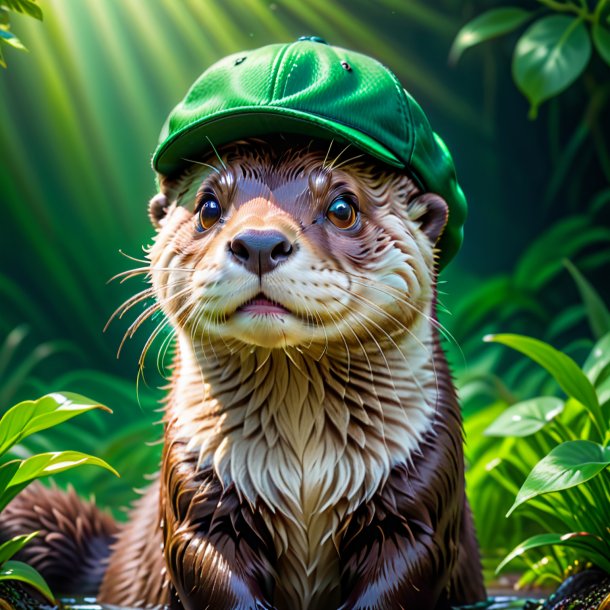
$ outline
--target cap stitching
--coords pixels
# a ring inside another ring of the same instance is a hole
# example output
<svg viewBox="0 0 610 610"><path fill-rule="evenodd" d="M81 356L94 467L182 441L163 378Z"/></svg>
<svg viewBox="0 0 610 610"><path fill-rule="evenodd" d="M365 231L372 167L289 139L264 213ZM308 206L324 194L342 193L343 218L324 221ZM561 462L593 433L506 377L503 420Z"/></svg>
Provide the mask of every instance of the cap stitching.
<svg viewBox="0 0 610 610"><path fill-rule="evenodd" d="M296 43L292 42L292 43L285 45L283 49L278 53L273 64L273 67L271 71L271 77L273 81L271 89L271 94L267 103L270 104L277 99L276 96L276 90L278 83L278 77L282 69L282 63L284 62L284 58L288 52L289 49Z"/></svg>
<svg viewBox="0 0 610 610"><path fill-rule="evenodd" d="M280 69L280 65L288 49L295 43L291 43L283 46L280 50L275 59L270 73L268 87L269 92L270 90L269 97L267 103L268 104L275 100L275 91L277 83L277 77ZM263 104L259 104L262 106Z"/></svg>
<svg viewBox="0 0 610 610"><path fill-rule="evenodd" d="M293 63L289 72L284 80L282 92L282 98L286 98L286 90L291 76L298 64L299 60L304 53L300 50L294 59L293 58Z"/></svg>
<svg viewBox="0 0 610 610"><path fill-rule="evenodd" d="M408 106L406 105L404 96L403 89L395 74L392 71L381 64L391 79L396 89L398 96L398 105L399 113L403 120L404 138L410 145L410 149L408 154L408 158L403 160L408 165L410 165L414 144L414 138L413 134L409 133L409 126L412 120Z"/></svg>

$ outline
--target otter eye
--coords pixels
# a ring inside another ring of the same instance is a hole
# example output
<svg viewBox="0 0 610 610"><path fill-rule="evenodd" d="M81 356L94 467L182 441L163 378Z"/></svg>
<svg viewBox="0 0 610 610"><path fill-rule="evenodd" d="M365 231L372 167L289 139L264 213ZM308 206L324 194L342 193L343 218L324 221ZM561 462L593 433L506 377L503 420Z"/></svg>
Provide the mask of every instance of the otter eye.
<svg viewBox="0 0 610 610"><path fill-rule="evenodd" d="M197 230L200 232L210 229L221 217L222 209L218 201L213 196L209 195L206 195L204 200L199 207L197 223Z"/></svg>
<svg viewBox="0 0 610 610"><path fill-rule="evenodd" d="M348 196L343 195L336 198L330 205L326 214L327 218L337 227L344 230L354 226L358 218L358 211L355 204Z"/></svg>

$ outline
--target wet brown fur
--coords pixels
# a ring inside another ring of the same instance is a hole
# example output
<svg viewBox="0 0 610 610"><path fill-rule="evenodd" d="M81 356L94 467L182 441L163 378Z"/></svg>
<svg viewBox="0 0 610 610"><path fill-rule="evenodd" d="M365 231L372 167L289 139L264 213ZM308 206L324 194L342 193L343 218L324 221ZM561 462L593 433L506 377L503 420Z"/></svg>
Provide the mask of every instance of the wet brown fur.
<svg viewBox="0 0 610 610"><path fill-rule="evenodd" d="M172 181L161 177L162 193L150 210L153 221L161 225L149 268L157 299L179 334L172 386L166 407L163 461L160 476L134 508L130 523L119 531L106 530L117 537L99 595L100 601L127 606L164 604L189 610L258 608L432 610L485 599L478 550L464 488L464 460L460 410L437 331L432 247L445 221L436 196L421 193L409 176L378 167L368 158L343 161L318 150L278 141L241 143L206 161L211 167L199 191L211 190L232 211L224 225L202 234L194 233L188 175ZM178 259L180 269L203 269L206 277L223 268L223 240L248 226L265 227L268 222L290 236L311 268L303 269L304 290L284 280L266 280L265 292L294 311L298 320L281 335L254 330L247 343L239 340L240 326L232 327L231 313L264 285L246 278L227 288L226 298L214 300L211 283L203 279L204 306L193 298L194 274L168 271ZM323 213L331 200L346 190L358 196L363 220L356 232L339 232L328 226ZM393 285L366 285L384 274L384 261L399 259ZM351 301L335 303L328 295L340 294L341 281L353 274ZM329 458L335 466L318 472L327 478L316 483L312 463ZM396 287L404 284L410 300L402 300ZM289 437L294 424L307 438ZM302 424L290 423L291 413L301 413ZM296 484L302 490L293 498L289 489Z"/></svg>

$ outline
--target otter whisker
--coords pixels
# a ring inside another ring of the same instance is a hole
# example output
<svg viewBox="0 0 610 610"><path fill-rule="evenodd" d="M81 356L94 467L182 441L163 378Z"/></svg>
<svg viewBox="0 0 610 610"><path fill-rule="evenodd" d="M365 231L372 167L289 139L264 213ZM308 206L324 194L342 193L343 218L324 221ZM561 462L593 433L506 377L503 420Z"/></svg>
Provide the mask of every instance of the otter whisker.
<svg viewBox="0 0 610 610"><path fill-rule="evenodd" d="M360 154L355 156L354 156L343 161L337 165L332 167L332 169L338 169L349 163L357 160L363 157L365 155Z"/></svg>
<svg viewBox="0 0 610 610"><path fill-rule="evenodd" d="M221 173L219 169L212 165L201 161L196 160L183 157L183 160L198 165L206 167L212 170L218 174L220 175Z"/></svg>
<svg viewBox="0 0 610 610"><path fill-rule="evenodd" d="M357 334L352 327L348 325L347 327L360 347L360 350L365 359L367 365L370 378L369 379L375 398L379 401L379 396L377 392L377 388L375 384L375 377L370 359L366 350L363 344ZM325 308L327 313L337 328L337 329L342 336L344 335L335 321L335 318L326 305ZM341 321L341 318L338 319Z"/></svg>
<svg viewBox="0 0 610 610"><path fill-rule="evenodd" d="M119 346L117 353L117 358L119 357L123 346L126 340L133 337L133 335L142 323L153 315L161 310L161 305L156 302L154 304L147 308L144 312L139 315L136 319L128 328L124 334Z"/></svg>
<svg viewBox="0 0 610 610"><path fill-rule="evenodd" d="M334 143L334 139L331 139L330 143L325 156L322 162L322 168L323 170L327 170L326 163L327 161L333 145Z"/></svg>
<svg viewBox="0 0 610 610"><path fill-rule="evenodd" d="M227 169L227 165L219 154L216 148L210 138L206 134L206 139L207 139L217 158L226 172Z"/></svg>
<svg viewBox="0 0 610 610"><path fill-rule="evenodd" d="M379 353L384 361L386 369L388 372L395 394L396 390L391 369L386 357L383 349L369 329L359 318L360 317L364 318L371 324L372 324L388 337L397 351L404 356L401 350L398 346L385 331L382 327L377 324L370 318L361 312L355 312L355 317L359 324L371 338L375 344ZM413 371L405 357L405 361L413 377ZM335 296L335 300L340 301Z"/></svg>
<svg viewBox="0 0 610 610"><path fill-rule="evenodd" d="M120 355L122 348L127 338L132 338L139 327L148 319L156 313L162 310L163 303L159 302L155 302L141 313L127 329L120 343L117 354L117 358ZM190 285L173 295L166 303L168 303L188 293L190 289Z"/></svg>
<svg viewBox="0 0 610 610"><path fill-rule="evenodd" d="M170 322L170 317L164 317L163 319L155 328L151 333L144 346L140 355L139 362L138 361L139 367L143 369L145 359L149 349L153 342L156 338ZM181 307L175 315L179 322L180 316L190 305L190 301L188 299Z"/></svg>
<svg viewBox="0 0 610 610"><path fill-rule="evenodd" d="M121 249L117 251L123 256L135 262L146 264L150 264L148 263L151 262L145 259L139 259L128 254Z"/></svg>
<svg viewBox="0 0 610 610"><path fill-rule="evenodd" d="M344 292L352 297L357 299L361 302L379 312L385 317L395 324L399 330L403 330L406 332L425 350L427 349L422 342L416 337L410 328L391 314L383 309L381 306L350 290L344 290Z"/></svg>
<svg viewBox="0 0 610 610"><path fill-rule="evenodd" d="M151 288L147 288L128 299L118 307L115 310L111 315L105 325L103 331L106 332L112 321L116 318L120 319L129 309L148 298L151 298L154 294L154 290Z"/></svg>
<svg viewBox="0 0 610 610"><path fill-rule="evenodd" d="M328 308L326 308L327 313L329 313L331 320L335 326L341 338L345 348L345 353L347 361L347 381L349 382L351 370L351 356L349 348L345 337L341 329L335 321L333 316L329 312Z"/></svg>
<svg viewBox="0 0 610 610"><path fill-rule="evenodd" d="M373 282L360 282L353 277L350 279L355 283L372 288L384 294L393 298L422 316L440 332L444 338L453 343L458 348L461 350L459 344L455 338L446 327L433 317L418 308L412 303L405 299L403 295L396 289L390 287L382 288ZM360 279L367 279L359 276ZM394 292L390 292L390 290L394 290Z"/></svg>
<svg viewBox="0 0 610 610"><path fill-rule="evenodd" d="M114 311L106 323L104 328L104 332L107 330L111 322L116 318L121 319L125 314L129 310L139 303L151 297L155 294L155 287L148 287L129 298ZM184 279L179 279L171 283L167 284L166 289L174 288L184 282Z"/></svg>
<svg viewBox="0 0 610 610"><path fill-rule="evenodd" d="M146 275L155 272L161 271L181 273L192 273L198 270L196 269L191 269L175 267L176 268L168 267L157 267L149 265L145 267L130 269L120 272L111 277L107 282L107 284L119 278L122 278L120 283L124 283L127 280L140 275Z"/></svg>
<svg viewBox="0 0 610 610"><path fill-rule="evenodd" d="M176 336L177 332L174 326L172 326L169 333L163 341L157 355L157 370L159 374L163 377L165 377L165 373L164 373L167 369L165 362L170 345L172 341Z"/></svg>
<svg viewBox="0 0 610 610"><path fill-rule="evenodd" d="M328 167L328 170L331 171L335 168L335 164L343 154L346 151L351 147L351 143L350 143L345 146L333 160Z"/></svg>
<svg viewBox="0 0 610 610"><path fill-rule="evenodd" d="M425 397L425 391L419 383L408 359L402 350L387 331L372 319L360 312L360 314L364 317L388 338L398 352L402 357L411 374L413 380L424 397ZM384 311L381 307L376 304L371 302L351 291L345 291L353 297L358 299L362 303L375 311L376 310L387 316L392 315ZM400 324L416 343L423 349L425 353L432 354L432 350L428 346L424 345L420 339L407 327L394 318L394 321ZM438 396L438 375L433 361L433 372L435 380L436 390ZM376 340L365 325L362 325L380 349L381 348ZM392 376L391 370L387 368L391 378Z"/></svg>

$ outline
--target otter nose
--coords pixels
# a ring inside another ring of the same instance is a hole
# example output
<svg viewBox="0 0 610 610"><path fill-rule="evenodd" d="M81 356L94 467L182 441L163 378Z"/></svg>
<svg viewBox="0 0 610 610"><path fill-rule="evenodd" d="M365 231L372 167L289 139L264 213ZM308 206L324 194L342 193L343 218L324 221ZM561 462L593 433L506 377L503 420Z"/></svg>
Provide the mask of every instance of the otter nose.
<svg viewBox="0 0 610 610"><path fill-rule="evenodd" d="M250 271L258 275L270 272L278 265L289 257L293 251L292 245L286 237L281 232L273 230L246 230L235 236L229 244L229 249L233 256Z"/></svg>

